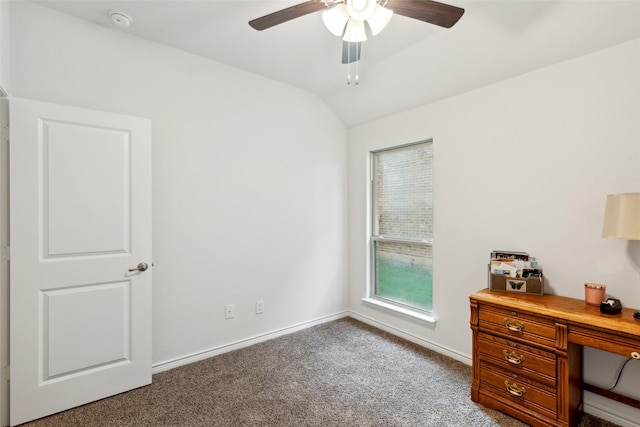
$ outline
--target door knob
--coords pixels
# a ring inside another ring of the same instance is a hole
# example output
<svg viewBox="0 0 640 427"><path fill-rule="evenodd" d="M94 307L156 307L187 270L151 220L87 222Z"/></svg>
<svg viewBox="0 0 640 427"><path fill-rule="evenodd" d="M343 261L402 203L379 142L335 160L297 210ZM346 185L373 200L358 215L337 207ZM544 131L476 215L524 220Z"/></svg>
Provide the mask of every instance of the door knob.
<svg viewBox="0 0 640 427"><path fill-rule="evenodd" d="M148 269L148 265L146 263L142 262L140 263L139 263L137 267L127 270L130 272L139 271L143 272L147 270Z"/></svg>

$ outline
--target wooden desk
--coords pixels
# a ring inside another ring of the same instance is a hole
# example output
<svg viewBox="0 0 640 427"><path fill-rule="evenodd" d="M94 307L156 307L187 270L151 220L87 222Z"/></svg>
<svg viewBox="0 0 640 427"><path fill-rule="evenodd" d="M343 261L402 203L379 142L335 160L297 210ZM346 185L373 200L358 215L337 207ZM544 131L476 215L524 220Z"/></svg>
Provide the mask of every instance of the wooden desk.
<svg viewBox="0 0 640 427"><path fill-rule="evenodd" d="M583 345L633 358L640 359L640 320L633 318L634 310L626 308L620 314L610 315L601 314L598 307L587 305L583 300L551 295L540 296L494 292L484 289L470 296L471 318L470 322L473 336L473 374L471 396L473 401L488 407L499 410L534 426L564 426L577 425L583 412Z"/></svg>

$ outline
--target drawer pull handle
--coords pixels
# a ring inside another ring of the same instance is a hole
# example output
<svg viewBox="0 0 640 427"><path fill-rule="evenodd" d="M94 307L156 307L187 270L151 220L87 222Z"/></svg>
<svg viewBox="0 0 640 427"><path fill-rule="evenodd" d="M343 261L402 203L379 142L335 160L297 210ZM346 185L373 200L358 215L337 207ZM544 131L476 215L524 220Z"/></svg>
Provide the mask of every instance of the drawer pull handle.
<svg viewBox="0 0 640 427"><path fill-rule="evenodd" d="M507 387L507 391L512 395L515 396L520 397L526 393L526 389L523 387L518 387L516 383L510 384L508 380L505 381L505 386Z"/></svg>
<svg viewBox="0 0 640 427"><path fill-rule="evenodd" d="M503 353L505 357L506 361L507 361L512 364L518 365L522 363L525 359L523 355L517 355L513 350L510 354L507 350L504 350Z"/></svg>
<svg viewBox="0 0 640 427"><path fill-rule="evenodd" d="M504 321L505 326L511 331L517 332L521 332L524 329L525 325L524 323L517 323L517 321L505 318Z"/></svg>

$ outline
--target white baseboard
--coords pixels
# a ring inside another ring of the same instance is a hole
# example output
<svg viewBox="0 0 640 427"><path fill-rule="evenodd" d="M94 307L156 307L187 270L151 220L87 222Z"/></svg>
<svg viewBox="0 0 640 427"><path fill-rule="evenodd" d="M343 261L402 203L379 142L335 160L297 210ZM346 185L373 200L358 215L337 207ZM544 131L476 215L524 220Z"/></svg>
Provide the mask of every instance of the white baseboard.
<svg viewBox="0 0 640 427"><path fill-rule="evenodd" d="M166 361L157 363L152 366L152 374L154 374L182 366L222 354L256 344L318 325L340 319L348 316L348 313L345 311L308 321L245 339L226 344Z"/></svg>
<svg viewBox="0 0 640 427"><path fill-rule="evenodd" d="M270 332L205 350L162 362L157 363L152 366L152 373L154 374L182 366L269 340L299 331L321 324L347 317L351 317L362 322L424 347L445 355L468 365L471 365L471 359L467 356L461 354L445 347L441 346L400 330L396 328L373 319L351 311L344 311Z"/></svg>
<svg viewBox="0 0 640 427"><path fill-rule="evenodd" d="M467 365L471 366L473 360L468 356L446 347L440 345L421 338L379 321L352 311L347 312L348 316L367 324L419 345L459 361Z"/></svg>
<svg viewBox="0 0 640 427"><path fill-rule="evenodd" d="M589 414L624 427L640 427L640 409L635 408L590 392L584 391L584 411Z"/></svg>

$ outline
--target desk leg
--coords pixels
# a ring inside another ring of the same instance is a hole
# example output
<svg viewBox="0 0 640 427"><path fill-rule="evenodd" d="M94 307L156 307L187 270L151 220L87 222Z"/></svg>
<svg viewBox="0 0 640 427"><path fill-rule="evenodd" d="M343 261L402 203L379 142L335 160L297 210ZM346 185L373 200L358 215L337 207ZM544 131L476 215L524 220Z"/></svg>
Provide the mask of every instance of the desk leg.
<svg viewBox="0 0 640 427"><path fill-rule="evenodd" d="M566 353L558 351L557 356L557 363L558 399L557 404L558 418L563 424L574 426L578 425L583 413L583 391L582 387L583 371L583 350L581 346L574 344L569 344Z"/></svg>
<svg viewBox="0 0 640 427"><path fill-rule="evenodd" d="M577 425L582 417L584 408L583 375L583 348L580 344L569 343L569 393L570 397L569 402L569 406L571 413L571 425Z"/></svg>
<svg viewBox="0 0 640 427"><path fill-rule="evenodd" d="M567 325L556 322L556 349L557 371L557 420L564 425L576 426L579 422L583 411L583 392L582 388L583 370L583 347L573 343L569 343Z"/></svg>

